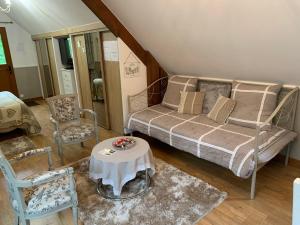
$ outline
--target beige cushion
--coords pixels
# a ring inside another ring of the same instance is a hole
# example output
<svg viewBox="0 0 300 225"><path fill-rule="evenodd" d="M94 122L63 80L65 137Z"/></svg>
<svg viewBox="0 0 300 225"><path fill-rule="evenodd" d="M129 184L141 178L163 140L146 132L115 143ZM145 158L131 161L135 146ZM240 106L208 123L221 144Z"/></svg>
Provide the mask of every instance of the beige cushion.
<svg viewBox="0 0 300 225"><path fill-rule="evenodd" d="M217 122L217 123L224 124L229 116L233 110L235 106L236 102L235 100L228 98L225 97L221 95L220 94L215 104L212 109L208 114L207 117Z"/></svg>
<svg viewBox="0 0 300 225"><path fill-rule="evenodd" d="M277 97L279 90L280 92L281 85L273 84L275 85L262 85L233 82L233 86L231 96L232 99L236 100L236 105L232 113L228 119L228 122L234 124L252 128L256 128L257 125L261 125L264 121L265 122L275 109L277 101ZM270 124L264 128L270 128Z"/></svg>
<svg viewBox="0 0 300 225"><path fill-rule="evenodd" d="M201 113L202 111L202 107L205 93L203 92L187 92L181 91L181 95L179 107L178 108L178 112L181 113L193 114L196 115Z"/></svg>
<svg viewBox="0 0 300 225"><path fill-rule="evenodd" d="M178 108L180 101L180 91L186 91L191 92L196 90L197 78L193 78L182 76L176 75L169 77L167 89L163 99L162 104L163 105L172 109L178 110Z"/></svg>

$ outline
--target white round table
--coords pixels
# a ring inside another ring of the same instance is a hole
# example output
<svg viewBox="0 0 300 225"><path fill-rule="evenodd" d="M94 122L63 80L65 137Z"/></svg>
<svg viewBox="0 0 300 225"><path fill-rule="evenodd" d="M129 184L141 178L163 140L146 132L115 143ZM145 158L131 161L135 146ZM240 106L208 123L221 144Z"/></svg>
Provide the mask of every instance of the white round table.
<svg viewBox="0 0 300 225"><path fill-rule="evenodd" d="M116 139L121 137L114 138L108 139L99 143L93 148L90 161L89 174L90 178L97 180L101 179L103 185L111 185L113 188L113 194L116 196L121 196L122 187L129 181L134 179L138 171L146 171L146 179L148 179L148 175L153 176L155 172L154 159L149 144L144 140L140 138L133 137L136 141L135 145L128 149L124 150L118 150L111 145ZM111 149L116 151L110 155L105 155L105 149Z"/></svg>

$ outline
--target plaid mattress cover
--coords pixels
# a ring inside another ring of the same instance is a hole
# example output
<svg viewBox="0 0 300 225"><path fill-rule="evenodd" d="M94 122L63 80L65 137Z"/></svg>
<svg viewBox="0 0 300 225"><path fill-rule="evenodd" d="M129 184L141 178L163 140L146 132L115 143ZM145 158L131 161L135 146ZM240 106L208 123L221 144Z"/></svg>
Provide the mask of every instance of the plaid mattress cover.
<svg viewBox="0 0 300 225"><path fill-rule="evenodd" d="M134 131L138 131L160 140L176 148L190 153L198 157L220 165L231 170L237 176L243 178L248 178L252 174L254 167L254 162L253 155L256 143L255 139L256 131L255 129L240 126L232 124L227 124L221 125L211 120L205 115L200 115L180 114L176 111L161 105L155 105L129 115L127 123L127 129ZM261 131L259 140L260 150L262 152L275 141L285 136L290 131L277 127L273 126L270 131Z"/></svg>

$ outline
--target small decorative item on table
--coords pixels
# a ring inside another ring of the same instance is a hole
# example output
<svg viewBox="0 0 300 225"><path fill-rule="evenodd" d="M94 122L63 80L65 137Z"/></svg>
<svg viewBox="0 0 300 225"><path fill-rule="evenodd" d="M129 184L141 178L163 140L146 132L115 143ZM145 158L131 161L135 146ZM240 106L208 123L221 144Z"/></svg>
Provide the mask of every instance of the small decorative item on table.
<svg viewBox="0 0 300 225"><path fill-rule="evenodd" d="M125 150L130 148L134 146L136 142L135 139L127 137L122 137L117 139L112 143L112 145L113 147L119 150Z"/></svg>

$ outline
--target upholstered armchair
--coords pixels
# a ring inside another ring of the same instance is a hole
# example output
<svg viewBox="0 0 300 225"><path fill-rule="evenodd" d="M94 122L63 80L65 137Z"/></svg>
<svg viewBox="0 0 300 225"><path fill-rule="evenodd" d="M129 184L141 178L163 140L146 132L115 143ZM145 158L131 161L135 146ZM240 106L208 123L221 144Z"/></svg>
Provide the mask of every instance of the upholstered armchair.
<svg viewBox="0 0 300 225"><path fill-rule="evenodd" d="M26 225L30 224L30 219L40 218L50 214L58 212L71 207L73 214L73 222L77 225L78 223L77 195L73 175L73 168L67 168L54 171L49 171L24 179L18 179L15 174L9 162L0 149L0 168L4 175L7 185L10 197L10 201L15 215L15 224L20 225ZM13 161L17 160L18 161L25 158L25 154L21 153L20 156L14 158ZM30 156L35 155L31 151Z"/></svg>
<svg viewBox="0 0 300 225"><path fill-rule="evenodd" d="M53 134L54 140L58 147L58 153L61 159L61 163L64 164L63 145L81 143L83 146L83 142L91 138L95 138L97 144L99 141L97 123L97 116L95 112L91 110L87 109L80 109L78 102L77 95L70 94L68 95L62 95L56 96L46 99L51 113L50 121L54 124L55 130ZM93 119L93 124L80 120L80 114L82 113L86 113L91 115Z"/></svg>

